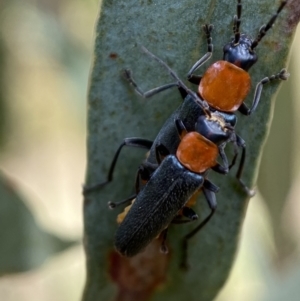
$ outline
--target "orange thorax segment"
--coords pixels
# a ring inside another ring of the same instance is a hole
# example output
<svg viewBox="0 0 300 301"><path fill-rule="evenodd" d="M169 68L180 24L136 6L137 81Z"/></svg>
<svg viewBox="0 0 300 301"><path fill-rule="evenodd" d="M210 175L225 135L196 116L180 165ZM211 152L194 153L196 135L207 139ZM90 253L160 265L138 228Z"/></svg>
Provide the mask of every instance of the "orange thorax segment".
<svg viewBox="0 0 300 301"><path fill-rule="evenodd" d="M246 97L249 92L251 85L251 79L249 74L244 70L238 67L233 64L226 61L217 61L209 67L203 76L200 82L199 88L199 92L202 97L207 101L210 106L218 110L228 112L233 112L237 110L240 106Z"/></svg>
<svg viewBox="0 0 300 301"><path fill-rule="evenodd" d="M217 164L218 151L218 147L214 143L207 139L203 136L196 132L188 132L182 139L178 147L176 155L181 164L193 172L198 173L202 173L209 169Z"/></svg>

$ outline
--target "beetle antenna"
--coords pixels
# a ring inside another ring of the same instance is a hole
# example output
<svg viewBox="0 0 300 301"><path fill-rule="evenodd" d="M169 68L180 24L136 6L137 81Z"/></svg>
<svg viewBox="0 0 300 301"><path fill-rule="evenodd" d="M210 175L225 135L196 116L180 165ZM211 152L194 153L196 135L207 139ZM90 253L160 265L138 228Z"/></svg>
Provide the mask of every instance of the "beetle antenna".
<svg viewBox="0 0 300 301"><path fill-rule="evenodd" d="M234 16L234 23L233 27L234 37L234 44L238 44L240 39L240 29L241 19L242 7L241 0L238 0L237 7L237 15Z"/></svg>
<svg viewBox="0 0 300 301"><path fill-rule="evenodd" d="M167 69L170 74L177 82L178 86L179 86L184 89L187 93L188 94L192 96L194 100L202 109L205 113L206 115L211 116L210 112L209 107L206 101L202 100L196 93L188 88L177 75L166 63L152 53L146 48L143 46L142 45L142 50L148 55L157 61Z"/></svg>
<svg viewBox="0 0 300 301"><path fill-rule="evenodd" d="M251 48L252 50L257 47L257 46L261 40L266 34L269 29L271 29L281 11L284 7L287 4L288 0L284 0L286 1L282 1L276 12L271 18L268 23L263 25L259 30L259 31L257 38L252 42Z"/></svg>

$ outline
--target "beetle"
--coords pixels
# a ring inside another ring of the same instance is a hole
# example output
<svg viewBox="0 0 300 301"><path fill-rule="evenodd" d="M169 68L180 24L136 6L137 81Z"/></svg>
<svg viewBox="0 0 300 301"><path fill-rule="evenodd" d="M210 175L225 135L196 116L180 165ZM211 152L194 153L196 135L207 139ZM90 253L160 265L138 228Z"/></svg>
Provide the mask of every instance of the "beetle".
<svg viewBox="0 0 300 301"><path fill-rule="evenodd" d="M132 202L118 217L119 227L116 233L115 246L120 253L128 257L136 255L156 237L160 235L163 236L162 250L166 250L165 240L167 228L171 222L183 222L177 218L183 216L188 218L185 222L197 219L197 214L190 208L195 202L196 192L202 190L210 208L211 212L192 232L185 236L182 243L183 249L181 265L186 266L188 240L192 237L208 222L215 212L217 205L215 195L219 188L207 179L207 173L210 168L221 174L227 174L229 170L228 160L224 150L226 144L231 142L236 148L239 140L232 125L226 121L222 113L210 111L196 93L186 87L173 71L163 62L153 54L148 53L162 64L176 80L179 87L186 92L202 111L193 127L194 131L188 131L183 120L177 118L174 123L179 141L175 154L170 153L168 146L161 143L155 145L155 151L156 163L151 163L147 158L139 167L136 179L136 194L118 203L109 202L110 207L114 208L121 204ZM135 137L133 138L126 138L117 151L110 167L107 181L100 185L104 185L111 181L114 168L123 145L142 147L148 149L153 147L153 141ZM222 165L217 162L218 155L222 160Z"/></svg>
<svg viewBox="0 0 300 301"><path fill-rule="evenodd" d="M178 87L183 99L182 105L170 116L162 127L151 147L149 156L147 160L155 164L155 146L161 143L168 146L171 153L175 152L178 145L179 141L174 123L174 119L179 118L185 121L186 126L189 131L193 130L194 125L198 117L203 114L203 107L208 108L212 111L218 110L223 116L227 123L235 126L237 122L237 118L234 113L238 110L245 115L251 115L255 110L259 102L264 85L275 80L286 80L289 75L284 68L276 74L266 77L259 81L256 87L251 108L249 109L243 101L249 92L251 83L248 71L258 60L255 50L261 40L272 26L280 13L288 1L282 1L276 12L270 19L267 24L261 27L257 37L253 40L249 35L240 33L240 28L242 7L241 0L237 0L237 14L234 18L234 37L232 41L224 46L223 53L223 60L216 62L209 67L202 77L193 74L196 70L212 57L213 47L211 34L213 27L212 25L204 25L203 28L206 35L208 48L206 54L195 63L188 73L188 80L198 85L198 92L200 97L204 100L203 105L199 107L197 103L191 100L191 96L175 82L171 83L143 92L138 86L133 78L131 71L127 68L124 72L125 77L134 88L138 94L145 98L148 98L158 93L175 86ZM246 155L246 145L244 140L238 136L237 145L242 149L242 153L240 162L236 177L246 193L250 196L253 196L255 192L249 189L241 179L243 169ZM146 49L142 47L143 51L161 63L164 64L159 60ZM235 162L237 151L234 156L233 162Z"/></svg>
<svg viewBox="0 0 300 301"><path fill-rule="evenodd" d="M263 86L268 83L275 80L286 80L289 75L284 67L277 73L264 78L257 83L253 99L251 108L248 108L244 101L250 90L251 84L251 79L248 70L257 62L258 58L255 49L266 34L272 27L281 11L288 2L287 0L281 2L276 12L265 25L262 25L257 36L254 40L249 35L240 32L242 5L241 0L237 0L237 15L234 16L234 21L233 30L234 36L232 40L223 47L223 59L212 64L205 72L203 76L194 75L194 72L210 59L213 53L213 46L211 33L213 29L213 25L204 24L203 28L207 41L207 53L196 62L189 71L187 75L188 80L193 83L198 85L198 94L207 102L211 109L229 113L233 113L238 110L245 115L250 115L256 108L260 100ZM142 91L135 82L132 76L131 71L127 69L125 72L125 77L134 87L137 93L143 97L148 98L160 92L178 85L172 83L157 87L146 92ZM183 95L184 99L187 93L180 91Z"/></svg>
<svg viewBox="0 0 300 301"><path fill-rule="evenodd" d="M207 114L208 110L213 111L218 110L225 120L234 127L237 122L237 116L234 114L237 109L244 115L250 115L256 108L260 100L263 86L271 81L278 80L286 80L289 75L284 68L276 74L262 79L256 86L252 105L250 109L243 102L249 91L250 85L250 77L247 71L257 62L258 58L254 51L263 37L272 26L280 13L288 1L282 1L276 12L270 19L266 25L261 26L257 38L253 40L249 35L240 33L240 29L242 8L241 0L237 0L237 15L234 16L234 37L231 42L225 45L223 51L223 61L218 61L208 68L203 77L192 74L212 57L213 47L211 34L213 27L212 25L204 25L203 28L206 35L207 43L207 53L194 64L188 73L188 80L198 85L199 96L205 99L200 103L192 100L196 98L179 83L177 78L171 70L169 71L177 81L143 92L136 83L129 68L124 70L124 76L128 82L132 85L137 93L145 98L149 98L156 94L173 87L177 87L183 99L183 103L167 120L159 132L154 141L137 138L125 139L119 148L114 158L108 173L107 179L105 182L84 188L84 194L91 190L99 188L107 183L112 181L114 168L120 152L123 146L130 146L150 149L149 155L147 161L154 164L156 163L155 147L160 144L167 145L170 153L175 153L179 143L179 139L174 123L175 118L183 120L188 131L192 131L197 120L200 115ZM241 137L237 136L237 141L236 145L242 149L242 153L236 177L244 190L249 196L253 196L255 192L247 187L241 178L244 166L246 155L246 146L245 142ZM165 63L150 52L144 47L142 47L143 51L163 65L168 69ZM237 155L236 148L233 161L230 167L234 165ZM211 76L218 71L216 76ZM239 92L233 92L233 88Z"/></svg>
<svg viewBox="0 0 300 301"><path fill-rule="evenodd" d="M176 84L182 95L184 92L186 96L182 105L170 117L159 132L155 140L153 141L146 139L134 137L132 138L125 138L117 150L111 164L108 172L106 181L103 182L90 187L85 187L83 193L86 194L89 192L102 187L113 180L113 173L119 156L121 151L124 146L136 147L149 150L149 154L144 163L140 166L137 175L137 179L140 175L142 179L149 178L151 174L155 169L153 165L157 164L157 149L161 145L165 145L171 154L176 153L180 140L177 130L174 124L174 120L182 120L184 123L187 131L192 131L195 129L195 125L200 116L209 120L213 113L205 101L201 100L197 94L186 86L178 77L175 73L166 63L146 49L145 47L142 47L143 51L147 53L151 57L165 67L165 68L176 81ZM233 160L229 168L235 164L237 153L237 148L240 147L243 149L241 159L236 177L241 185L247 193L251 196L254 194L244 183L241 179L246 153L245 143L243 139L237 135L235 135L234 149L235 153ZM234 128L236 123L236 116L233 114L227 114L223 112L216 111L224 120L224 122ZM116 203L109 203L111 208L115 208ZM127 203L127 199L117 204Z"/></svg>
<svg viewBox="0 0 300 301"><path fill-rule="evenodd" d="M240 74L244 75L240 79L246 78L246 83L237 96L229 97L228 101L223 99L219 91L219 98L214 102L210 96L206 99L206 89L209 93L210 86L207 82L211 77L210 67L202 78L192 74L211 57L213 48L211 35L212 25L205 25L204 30L207 37L208 51L191 69L188 74L188 80L199 85L199 96L195 93L185 87L178 79L170 69L168 69L171 74L176 80L176 82L152 89L144 93L135 82L130 71L126 69L124 73L126 78L134 87L139 94L146 98L172 87L177 86L184 100L182 105L178 108L166 122L154 141L138 138L126 138L119 148L114 158L109 171L107 179L105 182L86 189L84 193L106 184L112 180L114 168L121 150L123 146L131 146L151 149L145 163L140 166L137 179L141 178L145 184L140 190L138 179L136 185L137 194L119 203L110 203L111 208L128 202L139 196L139 199L145 199L140 196L147 192L152 183L152 178L161 179L163 172L163 168L166 168L164 161L157 167L159 161L158 150L160 146L165 146L169 153L166 158L169 166L174 166L175 155L181 142L177 132L178 129L174 125L174 120L181 120L185 126L187 132L195 132L195 125L201 116L207 120L215 114L222 117L224 123L233 127L236 125L237 117L233 114L237 110L246 115L250 115L256 108L259 102L262 89L264 84L276 79L283 80L287 79L288 75L285 69L274 75L265 78L258 83L252 105L249 110L243 102L248 93L250 84L249 79L245 74L254 63L258 60L254 50L265 33L271 28L282 8L286 5L287 1L283 1L275 14L266 25L261 27L258 37L254 40L239 32L241 12L241 1L238 1L237 10L237 15L234 19L234 30L235 38L231 43L224 47L224 54L223 61L226 62L224 67L225 73L221 73L219 80L223 78L232 68L234 75ZM237 147L242 148L242 154L238 170L236 176L241 185L250 197L254 193L248 188L241 179L246 154L245 141L235 134L235 155L232 163L224 172L225 174L234 163L237 155ZM202 180L197 189L203 188L204 194L209 193L213 194L216 192L206 187L215 187L202 175ZM166 67L166 64L151 53L147 49L143 48L143 50ZM122 254L132 254L131 251L122 251L124 247L116 246ZM131 218L129 214L132 209L130 208L125 216L124 221ZM174 217L172 212L168 217L164 223L169 223L171 216ZM181 200L185 203L190 194ZM121 226L121 230L124 227L129 231L131 227ZM132 204L132 208L136 208L136 201ZM213 64L211 68L217 68L217 64ZM181 191L174 188L174 193ZM243 79L238 82L243 84ZM121 239L117 239L118 245L119 243ZM171 163L169 158L174 159ZM229 82L233 85L236 82ZM137 248L142 248L143 244ZM163 230L161 225L160 231ZM166 184L165 188L169 188ZM224 105L228 107L221 107ZM135 249L136 245L133 243Z"/></svg>
<svg viewBox="0 0 300 301"><path fill-rule="evenodd" d="M190 207L193 202L192 198L198 190L202 190L209 206L211 212L199 225L183 238L182 244L183 250L181 261L181 266L186 267L188 240L192 237L208 222L215 212L217 205L215 194L219 189L206 178L208 170L212 169L224 175L228 172L228 164L224 149L227 142L236 142L236 135L231 125L227 124L221 114L215 112L209 117L203 115L199 116L195 126L195 131L188 132L180 119L174 120L180 141L175 155L169 153L164 145L156 146L156 153L158 165L141 190L133 197L134 201L119 220L120 224L115 235L115 247L122 255L130 257L139 253L154 239L160 235L165 236L161 248L166 251L165 242L167 227L180 216L186 217L191 221L197 219L197 215ZM222 165L217 162L219 154L222 159ZM147 165L147 161L143 164Z"/></svg>
<svg viewBox="0 0 300 301"><path fill-rule="evenodd" d="M198 85L198 92L202 98L206 100L210 107L228 113L238 110L245 115L250 115L256 108L260 100L263 86L271 81L278 79L286 80L289 75L284 68L276 74L264 78L257 83L253 99L251 108L247 107L244 101L250 90L251 84L251 79L248 70L257 62L258 57L254 50L259 44L261 40L272 27L278 16L288 1L286 0L281 2L275 14L270 19L266 25L262 25L257 36L254 40L248 35L240 32L242 5L241 0L237 0L237 13L234 17L233 31L234 35L233 39L223 47L223 59L212 64L205 72L202 77L192 74L207 61L212 57L213 48L211 34L213 27L212 25L204 25L203 28L207 38L208 49L206 54L195 63L189 71L187 76L189 81Z"/></svg>

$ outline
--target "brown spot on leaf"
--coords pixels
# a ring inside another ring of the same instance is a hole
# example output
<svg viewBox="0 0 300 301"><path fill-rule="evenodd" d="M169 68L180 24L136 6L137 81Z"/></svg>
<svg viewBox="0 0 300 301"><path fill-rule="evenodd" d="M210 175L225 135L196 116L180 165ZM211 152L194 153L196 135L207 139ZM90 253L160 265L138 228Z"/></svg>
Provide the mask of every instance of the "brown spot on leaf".
<svg viewBox="0 0 300 301"><path fill-rule="evenodd" d="M112 52L112 53L109 54L109 57L112 59L116 59L118 57L117 53Z"/></svg>
<svg viewBox="0 0 300 301"><path fill-rule="evenodd" d="M300 5L299 0L290 0L287 4L288 13L287 22L289 32L292 32L300 21Z"/></svg>
<svg viewBox="0 0 300 301"><path fill-rule="evenodd" d="M124 257L115 251L111 252L109 260L110 264L109 273L112 279L118 286L118 293L115 301L134 301L141 300L145 301L149 299L156 288L164 284L166 277L167 266L169 261L170 255L168 254L163 254L160 252L161 240L156 239L150 243L144 251L131 258Z"/></svg>

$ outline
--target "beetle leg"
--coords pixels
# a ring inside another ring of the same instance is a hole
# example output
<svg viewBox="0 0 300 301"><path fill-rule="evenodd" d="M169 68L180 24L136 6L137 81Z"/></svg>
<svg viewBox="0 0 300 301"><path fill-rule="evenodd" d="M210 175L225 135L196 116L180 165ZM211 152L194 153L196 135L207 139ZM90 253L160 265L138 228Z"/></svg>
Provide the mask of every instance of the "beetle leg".
<svg viewBox="0 0 300 301"><path fill-rule="evenodd" d="M247 187L243 180L241 179L244 166L246 157L246 146L245 142L242 138L237 135L236 136L236 142L238 147L242 148L242 152L240 161L236 175L236 177L243 189L248 195L249 197L253 197L255 194L255 190L251 190L251 189Z"/></svg>
<svg viewBox="0 0 300 301"><path fill-rule="evenodd" d="M170 154L169 149L168 151L167 147L160 143L155 146L155 152L157 163L160 164L164 158Z"/></svg>
<svg viewBox="0 0 300 301"><path fill-rule="evenodd" d="M219 149L219 154L222 160L223 165L222 165L218 163L214 166L211 168L215 171L222 174L227 174L229 171L228 160L226 155L224 149L226 145L225 142L218 147Z"/></svg>
<svg viewBox="0 0 300 301"><path fill-rule="evenodd" d="M229 170L236 164L236 160L238 155L238 150L237 152L236 147L234 151L234 156L230 165L229 166Z"/></svg>
<svg viewBox="0 0 300 301"><path fill-rule="evenodd" d="M205 33L207 41L207 53L198 60L192 67L188 73L187 77L189 81L198 85L200 83L201 77L198 76L193 74L196 70L200 67L211 58L213 51L213 47L211 33L213 29L213 25L211 24L205 24L203 27L203 29Z"/></svg>
<svg viewBox="0 0 300 301"><path fill-rule="evenodd" d="M199 75L191 74L189 78L188 79L189 83L190 81L191 83L197 85L198 87L201 81L202 77L203 76Z"/></svg>
<svg viewBox="0 0 300 301"><path fill-rule="evenodd" d="M221 158L222 159L224 172L228 173L229 172L229 168L228 159L225 153L224 149L226 145L226 143L224 143L219 146L219 154Z"/></svg>
<svg viewBox="0 0 300 301"><path fill-rule="evenodd" d="M206 225L216 211L217 205L216 197L214 192L204 187L202 187L203 192L209 206L211 210L210 214L195 228L189 233L188 234L184 236L182 243L182 253L181 262L180 264L181 268L186 269L188 268L187 262L188 242L192 237Z"/></svg>
<svg viewBox="0 0 300 301"><path fill-rule="evenodd" d="M178 135L180 138L181 140L188 132L182 120L181 119L177 119L175 120L175 124L177 131Z"/></svg>
<svg viewBox="0 0 300 301"><path fill-rule="evenodd" d="M163 254L167 254L168 252L168 248L166 244L167 235L168 231L168 228L165 229L161 232L159 236L162 240L160 250Z"/></svg>
<svg viewBox="0 0 300 301"><path fill-rule="evenodd" d="M184 100L187 95L188 95L187 91L183 88L179 86L178 89L183 100Z"/></svg>
<svg viewBox="0 0 300 301"><path fill-rule="evenodd" d="M194 221L198 219L198 215L197 214L192 208L185 206L184 206L181 211L181 215L176 216L172 221L172 224L183 224L188 223ZM187 218L188 219L183 220L180 218L183 216Z"/></svg>
<svg viewBox="0 0 300 301"><path fill-rule="evenodd" d="M116 163L120 153L123 147L126 146L137 147L149 150L152 147L153 141L141 138L137 138L133 137L135 138L125 138L123 142L119 147L116 153L115 154L111 164L109 170L106 181L94 185L89 187L84 187L83 190L83 195L85 195L90 192L101 188L113 180L113 174Z"/></svg>
<svg viewBox="0 0 300 301"><path fill-rule="evenodd" d="M116 208L118 206L129 203L130 202L134 199L135 199L137 195L135 194L134 194L129 197L121 201L117 202L113 202L109 201L108 204L109 208L112 209Z"/></svg>
<svg viewBox="0 0 300 301"><path fill-rule="evenodd" d="M203 186L205 189L213 192L216 193L218 192L220 188L216 185L207 179L205 179L203 185Z"/></svg>
<svg viewBox="0 0 300 301"><path fill-rule="evenodd" d="M272 75L268 77L263 78L256 86L256 87L251 108L249 109L246 105L245 103L242 103L238 110L243 114L246 115L250 115L257 107L259 103L261 97L262 89L263 91L263 86L268 83L275 80L287 80L287 79L289 76L289 74L286 69L282 69L281 71L274 75Z"/></svg>
<svg viewBox="0 0 300 301"><path fill-rule="evenodd" d="M228 169L224 168L223 166L218 163L216 165L211 168L213 170L218 173L222 174L226 174L228 173Z"/></svg>
<svg viewBox="0 0 300 301"><path fill-rule="evenodd" d="M188 218L188 220L179 220L178 218L182 216L178 216L173 219L172 223L176 224L180 224L189 222L198 219L198 215L196 213L191 207L185 206L184 206L181 213L182 215ZM205 189L205 192L210 191L214 193L216 193L219 191L219 187L207 179L205 179L203 185L202 190Z"/></svg>
<svg viewBox="0 0 300 301"><path fill-rule="evenodd" d="M144 185L148 182L151 176L157 168L159 165L144 161L139 167L136 175L135 186L136 194L138 194L140 190L141 182Z"/></svg>
<svg viewBox="0 0 300 301"><path fill-rule="evenodd" d="M124 72L124 76L127 81L132 85L137 93L144 98L149 98L156 94L157 94L163 91L171 88L176 86L177 88L178 86L178 84L176 82L163 85L152 89L146 92L143 92L138 86L134 80L132 76L132 74L131 70L127 69L125 69Z"/></svg>
<svg viewBox="0 0 300 301"><path fill-rule="evenodd" d="M140 184L141 180L145 184L150 178L153 172L157 169L158 165L147 162L145 162L139 166L136 176L135 185L136 193L132 195L126 199L123 200L118 202L108 202L109 208L113 209L118 206L121 205L128 203L134 199L136 197L140 190Z"/></svg>
<svg viewBox="0 0 300 301"><path fill-rule="evenodd" d="M192 208L186 206L182 208L182 215L186 217L191 221L193 221L197 219L198 219L198 215L196 213Z"/></svg>

